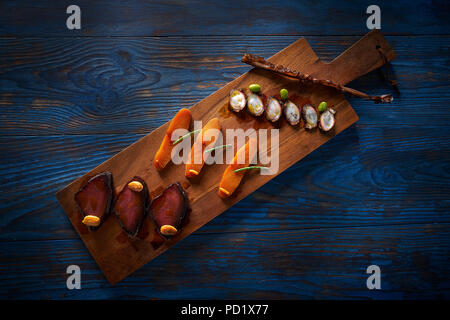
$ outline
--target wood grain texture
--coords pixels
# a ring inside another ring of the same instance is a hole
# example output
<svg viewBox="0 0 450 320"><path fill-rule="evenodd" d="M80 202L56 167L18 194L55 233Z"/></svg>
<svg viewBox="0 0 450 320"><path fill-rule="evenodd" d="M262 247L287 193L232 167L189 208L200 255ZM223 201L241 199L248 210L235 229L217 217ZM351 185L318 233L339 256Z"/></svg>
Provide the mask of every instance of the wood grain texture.
<svg viewBox="0 0 450 320"><path fill-rule="evenodd" d="M273 10L274 1L259 5L254 19L247 19L249 10L236 10L234 1L201 3L192 1L185 8L172 1L156 2L78 1L83 11L83 31L68 31L65 27L65 7L73 2L25 1L0 2L0 242L0 297L22 299L169 298L369 298L449 298L449 252L450 245L448 221L450 185L449 150L449 34L448 6L446 1L377 1L382 11L382 30L398 55L392 65L402 93L392 104L384 106L349 98L360 118L359 122L200 229L196 233L115 286L110 287L57 204L54 192L170 119L180 107L190 107L250 68L238 62L245 51L268 57L305 34L320 59L330 61L365 33L366 8L369 3L320 1L284 1L275 4L287 10ZM390 92L376 71L350 83L352 87L375 94ZM365 289L365 268L372 263L382 263L382 290L376 292ZM66 269L68 264L81 264L83 272L82 291L66 290ZM262 264L284 253L283 264ZM167 265L169 273L166 277L161 272ZM245 8L251 4L238 1Z"/></svg>
<svg viewBox="0 0 450 320"><path fill-rule="evenodd" d="M275 35L279 34L312 35L362 35L367 32L366 23L367 18L366 9L371 3L362 0L352 1L342 1L337 4L327 1L290 1L270 0L260 1L238 0L222 1L218 0L208 1L137 1L102 0L98 1L79 0L75 3L82 9L82 30L68 30L65 25L67 7L73 3L67 0L59 1L42 0L37 3L30 0L1 1L0 7L0 36L66 36L70 37L89 36L162 36L185 35ZM376 3L381 7L382 27L384 34L449 34L450 26L447 17L449 10L446 0L424 1L402 1L380 1Z"/></svg>
<svg viewBox="0 0 450 320"><path fill-rule="evenodd" d="M126 38L36 39L1 39L0 60L2 64L0 71L0 106L2 113L0 120L0 131L2 135L29 135L138 133L142 134L150 132L171 119L180 107L188 108L249 69L239 59L247 51L267 58L299 38L290 36L259 36L255 37ZM446 128L450 117L442 100L450 99L449 53L450 37L387 37L399 56L392 64L402 94L389 105L375 105L371 102L355 99L351 100L365 126L442 127ZM308 37L308 41L323 61L331 61L359 38L353 37ZM393 91L382 79L376 71L351 83L356 89L374 94L382 94Z"/></svg>
<svg viewBox="0 0 450 320"><path fill-rule="evenodd" d="M358 123L343 132L274 179L200 229L195 233L231 233L253 231L396 224L449 222L447 196L450 192L450 173L446 159L450 157L450 141L440 128L405 129L385 126L378 128L365 126L362 118ZM78 237L54 197L55 192L142 137L134 135L84 135L46 137L0 137L0 174L2 178L0 197L2 208L0 235L1 241L51 239L72 239Z"/></svg>
<svg viewBox="0 0 450 320"><path fill-rule="evenodd" d="M284 124L279 131L279 167L274 175L247 174L245 181L231 197L224 200L217 196L217 185L221 178L218 172L223 172L226 165L216 165L205 168L200 176L193 180L184 181L184 166L172 166L159 173L151 164L151 160L167 131L168 123L155 130L57 193L58 200L85 244L110 283L116 283L184 238L217 216L314 150L359 119L342 95L329 88L317 85L303 86L300 94L297 82L289 80L265 71L253 69L228 84L194 106L190 108L194 120L201 120L205 123L211 118L218 117L224 133L228 129L250 129L273 128L269 122L257 120L247 115L246 120L231 113L228 109L229 92L234 88L245 88L251 83L260 83L269 97L284 87L315 105L324 99L337 110L335 130L326 135L315 129L311 132ZM121 239L122 231L114 219L107 219L98 231L90 234L80 222L80 214L77 209L73 197L88 177L104 171L112 172L116 189L120 190L130 177L138 176L146 180L151 196L155 197L168 185L177 181L184 185L188 195L191 209L188 222L177 235L155 247L152 243L157 236L153 222L149 218L145 220L142 229L146 230L141 239ZM383 60L376 52L375 46L381 46L391 60L395 54L379 32L373 30L343 53L340 59L327 65L332 69L344 69L339 65L347 65L359 71L352 70L353 78L345 73L334 74L333 81L345 84L357 76L369 72L383 64ZM276 54L271 58L272 62L319 77L329 74L324 64L318 59L305 39L300 39ZM360 64L351 63L358 59Z"/></svg>
<svg viewBox="0 0 450 320"><path fill-rule="evenodd" d="M208 298L223 299L414 299L426 298L445 299L450 297L449 265L450 249L442 244L450 242L448 224L434 224L346 228L326 228L306 230L291 230L263 232L246 232L234 234L194 234L113 287L106 285L102 274L79 240L60 240L23 242L19 241L0 246L0 271L2 275L0 297L4 299L115 299L202 299ZM82 271L82 290L65 290L66 267L71 264L78 264ZM378 264L382 271L382 290L366 290L366 267L372 264ZM34 278L35 273L40 276L40 282ZM41 259L44 253L47 259Z"/></svg>

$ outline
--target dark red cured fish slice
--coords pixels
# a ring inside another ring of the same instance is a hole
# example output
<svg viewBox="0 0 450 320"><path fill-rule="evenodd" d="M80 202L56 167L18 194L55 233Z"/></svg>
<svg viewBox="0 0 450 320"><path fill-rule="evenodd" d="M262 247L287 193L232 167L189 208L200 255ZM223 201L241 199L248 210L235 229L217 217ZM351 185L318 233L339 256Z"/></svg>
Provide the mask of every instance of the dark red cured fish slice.
<svg viewBox="0 0 450 320"><path fill-rule="evenodd" d="M110 172L103 172L89 179L75 195L75 201L80 212L84 218L83 221L88 227L91 232L97 230L109 215L113 197L112 184L112 176ZM98 217L95 224L89 224L85 222L86 216L93 216L92 218Z"/></svg>
<svg viewBox="0 0 450 320"><path fill-rule="evenodd" d="M149 209L149 213L156 226L159 233L165 237L170 237L178 233L180 227L184 219L189 208L189 201L186 193L178 182L169 186L158 196L152 201Z"/></svg>
<svg viewBox="0 0 450 320"><path fill-rule="evenodd" d="M145 181L139 177L135 177L126 184L122 190L116 197L114 203L113 211L121 226L127 234L133 237L137 234L147 211L148 201L148 190ZM140 186L140 188L136 188L135 185Z"/></svg>

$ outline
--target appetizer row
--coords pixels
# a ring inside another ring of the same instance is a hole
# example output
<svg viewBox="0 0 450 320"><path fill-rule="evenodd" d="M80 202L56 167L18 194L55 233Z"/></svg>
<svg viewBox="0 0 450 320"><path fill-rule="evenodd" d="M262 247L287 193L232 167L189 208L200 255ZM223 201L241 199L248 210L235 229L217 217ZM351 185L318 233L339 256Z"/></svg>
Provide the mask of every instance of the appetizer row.
<svg viewBox="0 0 450 320"><path fill-rule="evenodd" d="M147 214L150 216L161 235L167 238L177 234L189 207L188 198L184 190L179 183L175 183L169 186L159 195L151 201L145 181L139 177L135 177L124 186L120 193L113 198L112 175L110 172L103 172L89 179L75 195L75 201L79 210L83 217L82 223L88 226L90 231L96 231L109 216L112 211L122 229L130 236L135 238Z"/></svg>
<svg viewBox="0 0 450 320"><path fill-rule="evenodd" d="M265 168L258 166L250 166L257 154L257 143L256 139L249 139L249 141L237 151L232 161L223 174L219 187L218 193L220 197L225 198L231 195L237 188L245 174L246 170ZM198 176L202 169L206 160L211 155L210 151L224 146L215 147L215 136L208 134L209 130L214 129L220 131L221 127L219 119L213 118L200 130L191 148L185 168L185 177L190 178ZM188 130L190 126L191 116L189 109L181 109L170 122L169 127L164 137L160 147L156 153L153 161L154 165L157 170L163 170L170 161L172 151L175 145L184 137L194 133L193 131L175 141L172 140L172 134L175 130L180 129ZM211 148L207 149L208 145Z"/></svg>
<svg viewBox="0 0 450 320"><path fill-rule="evenodd" d="M331 131L335 124L334 109L328 108L326 102L320 103L317 109L308 103L299 107L288 98L289 93L287 89L280 90L281 101L274 97L269 97L264 104L260 84L251 84L247 96L243 90L234 89L230 93L229 107L235 112L240 112L247 107L248 112L257 118L264 113L268 121L276 122L284 115L288 123L294 126L299 124L302 116L304 120L306 129L311 129L318 127L325 132ZM173 141L172 136L176 129L189 130L192 118L190 111L186 109L181 109L172 120L160 146L154 157L153 163L156 169L160 171L164 169L171 160L173 147L184 138L193 134L198 133L197 137L192 146L185 169L185 176L190 179L199 175L211 150L217 149L225 146L215 147L215 136L206 133L211 129L221 131L221 125L218 118L210 119L202 129L190 132L177 140ZM265 168L257 166L249 166L256 155L257 147L256 140L250 139L246 144L238 150L233 160L223 174L218 193L223 198L230 196L236 189L248 169ZM241 164L237 160L239 156L245 155L245 162Z"/></svg>
<svg viewBox="0 0 450 320"><path fill-rule="evenodd" d="M258 84L251 84L247 94L241 89L235 89L230 92L229 106L235 112L239 113L247 107L247 111L253 116L258 117L264 114L267 120L271 122L278 122L283 113L286 120L291 126L299 125L301 116L305 121L305 129L312 129L318 126L322 131L327 132L331 130L335 124L335 110L331 108L327 108L327 102L321 102L316 110L312 105L306 104L302 106L298 106L288 98L288 89L281 89L280 94L281 100L271 96L264 100L261 91L261 86Z"/></svg>
<svg viewBox="0 0 450 320"><path fill-rule="evenodd" d="M125 185L119 194L113 199L112 174L108 172L104 172L92 177L75 195L75 201L83 217L82 223L88 226L91 231L96 231L107 218L112 211L123 229L132 237L136 236L143 221L148 214L156 226L159 233L165 237L173 236L178 232L189 207L187 195L178 182L169 186L159 195L151 201L145 181L139 177L135 177ZM334 110L327 107L326 102L322 102L317 109L309 104L300 107L288 99L288 92L285 88L280 91L281 101L274 97L269 97L264 104L261 92L261 86L257 84L251 84L247 95L241 90L231 90L229 105L234 112L241 112L246 106L249 113L257 117L265 113L267 119L272 122L278 121L283 113L289 125L299 125L301 115L305 121L305 128L310 129L317 127L324 131L328 131L332 129L335 123ZM190 132L176 141L172 141L172 135L176 129L189 130L192 118L190 111L186 109L181 109L172 120L160 146L154 157L153 164L157 170L163 170L171 160L172 151L175 145L190 134L198 133L190 151L185 169L185 177L192 178L199 175L211 151L225 146L215 147L216 136L206 133L211 129L221 131L221 125L218 118L213 118L200 130ZM266 168L258 166L250 166L257 154L257 139L249 139L249 141L237 151L233 159L224 172L218 188L218 195L223 198L230 196L237 188L241 182L247 170Z"/></svg>

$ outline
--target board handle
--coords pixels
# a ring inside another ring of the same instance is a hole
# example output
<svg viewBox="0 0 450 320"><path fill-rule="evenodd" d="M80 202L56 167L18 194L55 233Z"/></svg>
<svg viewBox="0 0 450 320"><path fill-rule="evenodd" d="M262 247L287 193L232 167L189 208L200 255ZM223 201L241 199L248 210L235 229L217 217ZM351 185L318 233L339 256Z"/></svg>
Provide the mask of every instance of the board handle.
<svg viewBox="0 0 450 320"><path fill-rule="evenodd" d="M332 61L332 62L325 64L330 80L333 80L333 75L339 75L339 83L344 85L380 67L385 63L385 59L389 62L395 58L396 54L379 30L374 29L368 33Z"/></svg>

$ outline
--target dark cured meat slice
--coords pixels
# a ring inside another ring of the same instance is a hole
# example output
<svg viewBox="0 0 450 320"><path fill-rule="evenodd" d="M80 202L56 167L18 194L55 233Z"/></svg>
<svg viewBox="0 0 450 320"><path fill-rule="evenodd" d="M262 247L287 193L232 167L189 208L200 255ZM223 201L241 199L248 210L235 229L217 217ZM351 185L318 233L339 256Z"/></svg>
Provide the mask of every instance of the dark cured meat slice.
<svg viewBox="0 0 450 320"><path fill-rule="evenodd" d="M148 199L148 190L145 181L139 177L135 177L127 183L122 190L116 197L114 203L113 211L121 226L131 237L134 237L137 233L141 225L147 211ZM140 191L134 191L127 185L133 181L138 181L143 185L143 189Z"/></svg>
<svg viewBox="0 0 450 320"><path fill-rule="evenodd" d="M189 201L186 193L178 182L169 186L158 196L153 200L149 208L149 213L156 226L159 233L165 237L169 237L177 233L189 208ZM172 228L170 228L175 233L169 234L161 230L163 226Z"/></svg>
<svg viewBox="0 0 450 320"><path fill-rule="evenodd" d="M103 172L89 179L83 187L75 194L74 198L78 208L83 217L90 215L97 216L100 220L100 225L96 227L88 227L91 232L97 230L109 215L113 197L112 184L112 176L110 172Z"/></svg>

